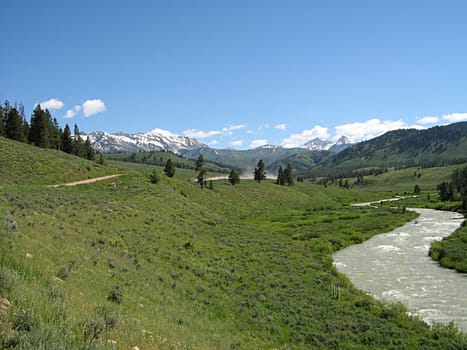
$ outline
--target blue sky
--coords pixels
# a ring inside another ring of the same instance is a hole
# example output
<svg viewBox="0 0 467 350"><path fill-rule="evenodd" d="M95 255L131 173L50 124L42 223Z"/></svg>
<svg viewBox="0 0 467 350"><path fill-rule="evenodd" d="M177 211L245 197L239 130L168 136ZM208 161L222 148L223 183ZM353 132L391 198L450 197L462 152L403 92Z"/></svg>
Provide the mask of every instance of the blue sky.
<svg viewBox="0 0 467 350"><path fill-rule="evenodd" d="M299 146L315 137L334 139L344 134L358 141L373 137L392 129L410 127L428 127L467 119L467 1L361 0L309 0L303 1L247 0L163 0L110 1L106 0L2 0L0 27L3 48L0 60L0 99L24 103L28 119L36 102L46 106L61 125L77 123L82 131L139 132L159 128L177 134L195 137L213 147L245 149L267 143L289 147Z"/></svg>

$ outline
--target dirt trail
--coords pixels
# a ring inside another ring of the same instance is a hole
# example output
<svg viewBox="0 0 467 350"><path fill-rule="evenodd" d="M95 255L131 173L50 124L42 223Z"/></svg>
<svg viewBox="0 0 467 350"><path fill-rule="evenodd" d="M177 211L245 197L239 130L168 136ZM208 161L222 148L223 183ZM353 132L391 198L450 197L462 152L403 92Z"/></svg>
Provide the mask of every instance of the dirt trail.
<svg viewBox="0 0 467 350"><path fill-rule="evenodd" d="M94 178L78 181L71 182L67 183L60 184L50 185L47 187L52 187L54 188L64 186L74 186L84 184L94 183L94 182L106 180L118 177L124 175L122 174L113 174L115 175L111 175Z"/></svg>

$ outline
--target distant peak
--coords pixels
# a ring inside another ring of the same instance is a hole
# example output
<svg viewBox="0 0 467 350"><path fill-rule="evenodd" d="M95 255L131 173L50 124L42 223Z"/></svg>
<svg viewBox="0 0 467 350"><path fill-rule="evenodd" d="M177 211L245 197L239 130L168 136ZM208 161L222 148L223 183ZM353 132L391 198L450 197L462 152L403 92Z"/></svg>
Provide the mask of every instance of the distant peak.
<svg viewBox="0 0 467 350"><path fill-rule="evenodd" d="M351 139L346 136L342 135L344 136L340 136L335 143L336 144L352 144L356 143L355 141Z"/></svg>
<svg viewBox="0 0 467 350"><path fill-rule="evenodd" d="M310 150L315 151L330 150L328 151L338 152L351 145L356 142L347 137L343 135L338 138L335 142L328 140L323 140L317 137L308 142L304 144L304 147Z"/></svg>

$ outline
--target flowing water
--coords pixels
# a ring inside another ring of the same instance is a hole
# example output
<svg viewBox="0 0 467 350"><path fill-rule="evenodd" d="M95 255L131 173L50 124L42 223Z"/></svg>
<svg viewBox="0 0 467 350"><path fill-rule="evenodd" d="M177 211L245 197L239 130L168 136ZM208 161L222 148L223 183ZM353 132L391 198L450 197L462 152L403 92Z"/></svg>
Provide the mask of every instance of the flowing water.
<svg viewBox="0 0 467 350"><path fill-rule="evenodd" d="M464 332L467 332L467 274L463 274L441 267L427 255L432 240L439 240L449 235L459 227L463 218L461 214L427 209L409 209L417 212L421 215L415 220L391 232L375 236L369 240L357 245L353 245L334 254L334 264L339 271L347 275L355 286L369 293L378 299L400 302L408 308L410 312L423 318L427 323L440 322L446 323L452 321Z"/></svg>

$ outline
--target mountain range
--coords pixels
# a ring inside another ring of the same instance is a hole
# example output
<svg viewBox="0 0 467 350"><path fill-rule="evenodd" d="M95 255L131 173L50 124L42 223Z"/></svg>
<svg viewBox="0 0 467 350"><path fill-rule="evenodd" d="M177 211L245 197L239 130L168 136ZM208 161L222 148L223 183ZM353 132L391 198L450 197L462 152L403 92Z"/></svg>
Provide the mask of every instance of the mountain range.
<svg viewBox="0 0 467 350"><path fill-rule="evenodd" d="M467 162L467 122L457 123L420 130L416 129L405 129L395 130L369 140L357 143L344 136L333 142L316 138L308 142L301 148L287 148L271 145L265 145L251 150L214 149L196 139L176 135L164 130L156 129L148 132L132 134L121 133L111 134L101 131L88 134L92 145L97 151L111 153L121 152L125 153L155 151L168 151L194 160L202 153L205 160L226 168L236 168L246 173L252 172L260 158L264 160L268 174L275 173L279 167L284 167L291 164L297 174L309 177L348 173L357 169L417 166L431 166Z"/></svg>
<svg viewBox="0 0 467 350"><path fill-rule="evenodd" d="M209 148L209 146L193 138L176 135L168 131L160 129L155 129L151 131L131 134L121 132L112 134L102 131L92 132L88 134L92 145L97 151L105 153L137 152L158 151L167 151L180 154L196 150ZM306 143L303 148L312 151L328 151L337 153L356 143L345 136L341 136L336 142L316 138ZM264 145L257 148L260 149L276 149L281 147L272 145Z"/></svg>
<svg viewBox="0 0 467 350"><path fill-rule="evenodd" d="M104 153L124 153L159 151L167 151L179 154L184 150L189 150L207 148L207 145L192 138L176 135L168 131L159 129L155 129L151 131L131 134L125 133L118 133L112 134L102 131L92 132L88 134L92 145L96 151Z"/></svg>
<svg viewBox="0 0 467 350"><path fill-rule="evenodd" d="M123 133L110 134L102 131L88 133L92 145L96 151L104 153L131 153L161 151L168 151L182 156L186 158L195 159L202 153L206 161L228 168L234 167L245 173L252 173L260 158L266 163L266 170L270 173L274 173L281 165L284 169L290 161L297 171L304 171L316 165L333 153L340 152L356 143L344 136L334 142L317 138L310 141L300 148L286 148L268 144L249 150L221 149L214 149L195 139L177 135L165 130L155 129L151 131L133 134Z"/></svg>

